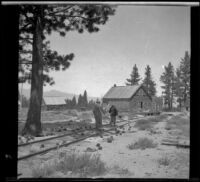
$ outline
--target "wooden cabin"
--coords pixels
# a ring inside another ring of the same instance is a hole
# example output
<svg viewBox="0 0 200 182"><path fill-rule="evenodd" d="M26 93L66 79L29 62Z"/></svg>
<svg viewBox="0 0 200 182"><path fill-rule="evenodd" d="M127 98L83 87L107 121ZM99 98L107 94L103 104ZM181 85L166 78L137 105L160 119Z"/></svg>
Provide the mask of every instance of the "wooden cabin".
<svg viewBox="0 0 200 182"><path fill-rule="evenodd" d="M146 110L150 110L152 107L152 99L150 95L146 92L145 88L141 85L125 86L117 86L115 85L109 89L107 93L104 95L103 99L103 103L108 103L111 105L113 105L120 111L137 112L141 112Z"/></svg>
<svg viewBox="0 0 200 182"><path fill-rule="evenodd" d="M66 103L65 99L66 99L65 97L55 96L44 96L43 98L42 105L42 109L45 110L54 110L65 109L66 107Z"/></svg>

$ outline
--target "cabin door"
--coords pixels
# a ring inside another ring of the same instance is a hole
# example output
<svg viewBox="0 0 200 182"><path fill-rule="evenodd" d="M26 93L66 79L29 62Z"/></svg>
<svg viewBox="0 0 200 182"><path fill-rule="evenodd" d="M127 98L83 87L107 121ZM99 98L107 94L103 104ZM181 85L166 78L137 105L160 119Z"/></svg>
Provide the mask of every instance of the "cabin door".
<svg viewBox="0 0 200 182"><path fill-rule="evenodd" d="M143 102L140 103L140 108L143 109Z"/></svg>

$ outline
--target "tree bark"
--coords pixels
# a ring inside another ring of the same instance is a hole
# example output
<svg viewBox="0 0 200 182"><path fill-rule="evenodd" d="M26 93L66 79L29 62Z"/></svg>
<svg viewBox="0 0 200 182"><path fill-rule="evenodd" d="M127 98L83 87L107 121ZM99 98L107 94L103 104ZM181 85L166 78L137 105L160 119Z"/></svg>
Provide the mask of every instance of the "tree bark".
<svg viewBox="0 0 200 182"><path fill-rule="evenodd" d="M43 31L42 24L42 8L38 7L40 11L39 10L40 13L36 15L35 26L33 34L33 44L32 63L32 67L31 88L31 92L30 103L27 118L24 129L23 128L22 135L28 135L39 136L42 134L41 115L41 107L43 95L43 65L42 44L42 35Z"/></svg>

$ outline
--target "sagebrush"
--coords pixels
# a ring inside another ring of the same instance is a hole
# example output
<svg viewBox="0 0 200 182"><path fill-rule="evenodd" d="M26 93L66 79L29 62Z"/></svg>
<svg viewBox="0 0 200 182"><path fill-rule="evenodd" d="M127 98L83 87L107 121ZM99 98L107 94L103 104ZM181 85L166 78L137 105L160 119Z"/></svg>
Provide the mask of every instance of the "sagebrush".
<svg viewBox="0 0 200 182"><path fill-rule="evenodd" d="M157 147L157 143L156 143L151 139L149 139L145 137L143 138L139 138L138 141L137 141L134 143L132 143L127 146L130 150L137 149L141 149L143 150L147 148L153 148Z"/></svg>
<svg viewBox="0 0 200 182"><path fill-rule="evenodd" d="M104 174L107 170L107 169L104 162L100 160L100 155L98 154L94 154L88 153L86 152L82 153L75 151L68 153L60 153L58 159L53 161L51 163L47 161L47 162L40 166L35 167L32 171L33 178L34 177L47 177L51 175L55 172L57 171L61 172L67 176L70 173L72 177L73 175L81 177L96 176Z"/></svg>

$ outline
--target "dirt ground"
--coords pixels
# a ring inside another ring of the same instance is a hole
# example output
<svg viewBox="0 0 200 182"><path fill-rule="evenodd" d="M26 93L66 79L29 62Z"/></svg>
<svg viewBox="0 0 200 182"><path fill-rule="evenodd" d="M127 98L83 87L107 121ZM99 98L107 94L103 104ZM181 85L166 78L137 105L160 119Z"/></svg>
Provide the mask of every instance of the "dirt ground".
<svg viewBox="0 0 200 182"><path fill-rule="evenodd" d="M19 177L32 177L32 172L31 170L34 165L42 164L46 161L54 159L58 156L59 153L68 153L73 150L81 152L85 152L87 148L95 148L97 143L98 143L102 146L102 150L98 150L89 153L99 153L101 160L105 163L108 168L112 169L102 176L95 176L95 178L103 177L104 178L189 178L189 148L184 148L173 146L163 145L162 141L165 137L170 136L175 138L177 137L177 133L172 134L173 131L178 131L175 127L169 130L166 129L166 124L176 116L168 116L161 121L156 123L153 128L154 132L149 131L151 130L140 130L134 126L137 120L130 121L130 127L127 125L123 127L125 132L120 135L116 135L114 132L108 133L103 133L103 138L99 137L95 137L89 138L81 142L71 145L67 147L63 147L57 150L52 151L48 153L24 160L18 162L18 173L23 174ZM149 139L152 139L156 146L155 148L137 149L130 150L127 146L132 143L137 142L139 138L143 138L146 137ZM75 176L68 175L61 173L56 173L48 177L58 177L62 178L73 177ZM118 166L126 172L122 173L118 173L115 167ZM189 116L185 114L181 116L188 120L187 125L189 129ZM106 139L111 136L115 139L109 144ZM176 115L181 115L181 113L172 113ZM178 132L180 138L181 136L181 132ZM188 137L187 138L189 141L188 135L184 135ZM163 160L166 162L159 162Z"/></svg>

